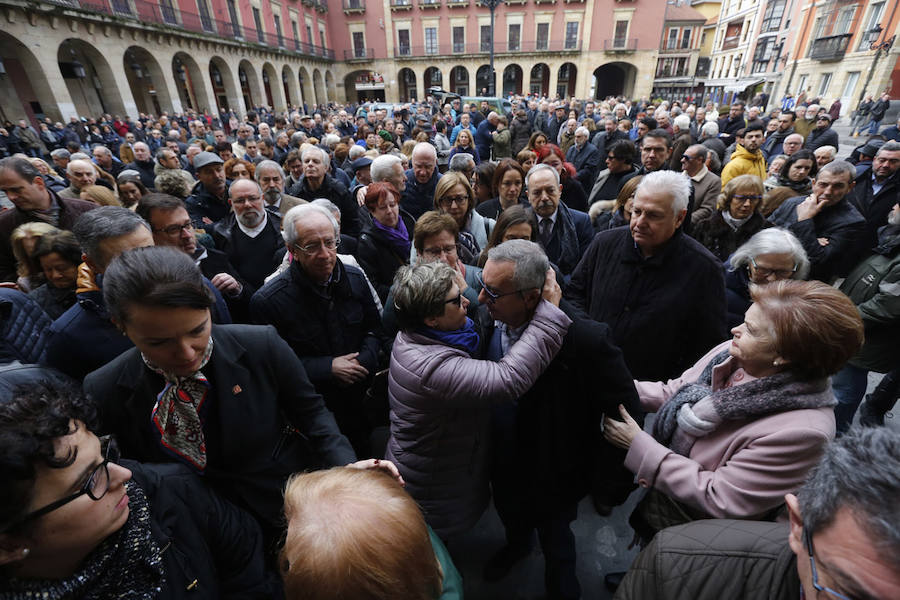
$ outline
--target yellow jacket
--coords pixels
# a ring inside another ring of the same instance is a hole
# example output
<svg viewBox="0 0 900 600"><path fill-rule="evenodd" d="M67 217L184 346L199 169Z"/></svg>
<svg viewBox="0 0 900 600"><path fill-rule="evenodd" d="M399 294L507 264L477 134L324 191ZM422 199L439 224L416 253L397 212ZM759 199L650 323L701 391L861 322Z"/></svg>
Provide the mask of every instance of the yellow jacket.
<svg viewBox="0 0 900 600"><path fill-rule="evenodd" d="M749 174L758 176L763 182L766 178L766 161L764 156L760 150L752 153L745 149L742 145L738 144L731 158L722 170L721 175L721 180L723 188L731 179L740 175Z"/></svg>

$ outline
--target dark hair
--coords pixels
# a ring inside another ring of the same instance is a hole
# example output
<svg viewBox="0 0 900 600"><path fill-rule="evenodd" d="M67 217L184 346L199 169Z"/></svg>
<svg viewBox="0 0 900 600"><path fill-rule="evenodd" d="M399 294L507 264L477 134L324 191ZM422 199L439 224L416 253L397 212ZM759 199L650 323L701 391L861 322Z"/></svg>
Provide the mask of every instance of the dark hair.
<svg viewBox="0 0 900 600"><path fill-rule="evenodd" d="M54 253L58 254L65 260L77 266L82 262L82 251L74 234L70 231L62 230L45 234L39 238L31 257L34 261L39 263L39 259L44 256Z"/></svg>
<svg viewBox="0 0 900 600"><path fill-rule="evenodd" d="M36 178L42 176L39 170L27 159L14 156L0 159L0 171L11 170L23 179L30 183Z"/></svg>
<svg viewBox="0 0 900 600"><path fill-rule="evenodd" d="M672 136L665 129L657 128L651 130L645 134L644 138L649 138L662 139L666 144L667 148L672 148L673 144Z"/></svg>
<svg viewBox="0 0 900 600"><path fill-rule="evenodd" d="M38 464L53 468L64 468L72 464L77 457L73 452L61 457L57 456L54 440L74 432L71 425L72 420L82 421L90 429L98 423L95 405L84 398L78 385L56 371L35 367L34 381L39 383L24 382L13 389L11 396L0 401L0 531L5 531L25 515L33 490Z"/></svg>
<svg viewBox="0 0 900 600"><path fill-rule="evenodd" d="M119 323L127 323L127 310L133 304L154 307L208 309L214 304L214 298L192 258L174 247L150 247L129 249L113 259L104 273L103 286L103 296L111 317Z"/></svg>
<svg viewBox="0 0 900 600"><path fill-rule="evenodd" d="M168 194L158 193L154 192L142 197L138 203L135 212L149 224L152 231L152 225L151 218L153 210L170 211L176 210L181 207L186 210L186 206L180 198Z"/></svg>
<svg viewBox="0 0 900 600"><path fill-rule="evenodd" d="M493 189L492 185L494 176L497 166L497 164L490 161L483 161L477 165L474 172L474 178L480 186L481 185Z"/></svg>
<svg viewBox="0 0 900 600"><path fill-rule="evenodd" d="M792 122L796 121L796 114L795 112L791 110L786 110L788 111L781 111L780 115L789 115L791 118Z"/></svg>
<svg viewBox="0 0 900 600"><path fill-rule="evenodd" d="M615 158L629 163L633 163L636 155L635 146L630 140L617 140L608 148L607 153L611 153Z"/></svg>
<svg viewBox="0 0 900 600"><path fill-rule="evenodd" d="M763 124L757 122L753 122L747 126L744 130L744 134L754 131L758 131L763 132L765 131Z"/></svg>
<svg viewBox="0 0 900 600"><path fill-rule="evenodd" d="M818 170L817 162L814 154L812 151L805 149L801 149L788 157L781 169L779 174L783 179L787 180L791 166L799 160L810 160L812 164L808 177L812 178L817 174Z"/></svg>
<svg viewBox="0 0 900 600"><path fill-rule="evenodd" d="M533 212L527 209L522 204L516 204L505 209L499 214L487 244L480 254L478 261L478 266L483 267L487 260L490 249L503 243L503 237L505 233L510 227L523 223L530 225L532 231L530 241L536 241L538 230L538 224Z"/></svg>
<svg viewBox="0 0 900 600"><path fill-rule="evenodd" d="M441 119L437 119L434 124L434 128L436 132L441 132L445 131L446 127L446 123Z"/></svg>
<svg viewBox="0 0 900 600"><path fill-rule="evenodd" d="M223 151L228 151L233 153L233 148L231 144L226 141L222 141L215 144L214 149L215 153L219 153Z"/></svg>
<svg viewBox="0 0 900 600"><path fill-rule="evenodd" d="M525 177L525 172L521 165L516 161L510 158L503 158L494 169L492 184L492 193L495 197L499 195L499 187L502 180L506 173L511 170L517 172L521 176L523 189L524 189Z"/></svg>
<svg viewBox="0 0 900 600"><path fill-rule="evenodd" d="M643 124L647 126L650 131L655 131L658 127L658 122L652 117L646 116L637 120Z"/></svg>

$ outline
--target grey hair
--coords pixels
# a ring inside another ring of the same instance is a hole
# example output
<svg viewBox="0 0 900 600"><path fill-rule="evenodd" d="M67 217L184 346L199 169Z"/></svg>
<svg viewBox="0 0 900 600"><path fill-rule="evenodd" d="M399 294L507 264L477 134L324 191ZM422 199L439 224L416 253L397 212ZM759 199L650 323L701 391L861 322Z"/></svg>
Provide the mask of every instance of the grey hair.
<svg viewBox="0 0 900 600"><path fill-rule="evenodd" d="M620 108L627 111L627 107L623 103L618 103L620 104L616 104L612 111L616 111L620 109Z"/></svg>
<svg viewBox="0 0 900 600"><path fill-rule="evenodd" d="M230 199L232 195L232 191L236 185L241 185L241 181L252 183L256 187L258 194L262 195L262 188L257 182L253 180L244 179L242 180L235 180L232 184L228 189L228 196Z"/></svg>
<svg viewBox="0 0 900 600"><path fill-rule="evenodd" d="M71 173L74 167L79 165L76 163L84 163L95 169L96 173L95 165L88 158L82 159L81 158L74 160L70 160L66 168L66 173Z"/></svg>
<svg viewBox="0 0 900 600"><path fill-rule="evenodd" d="M74 161L75 160L80 160L91 161L91 157L85 153L80 151L70 155L70 160Z"/></svg>
<svg viewBox="0 0 900 600"><path fill-rule="evenodd" d="M376 157L373 161L370 167L370 175L373 182L378 182L387 181L394 173L394 165L400 164L402 168L402 161L398 156L388 154Z"/></svg>
<svg viewBox="0 0 900 600"><path fill-rule="evenodd" d="M360 157L366 153L366 149L361 146L357 144L353 144L348 151L348 160L352 161Z"/></svg>
<svg viewBox="0 0 900 600"><path fill-rule="evenodd" d="M323 163L327 165L330 161L330 157L327 152L323 149L317 146L311 145L307 145L301 152L301 161L305 160L305 156L309 153L314 151L320 153L321 158Z"/></svg>
<svg viewBox="0 0 900 600"><path fill-rule="evenodd" d="M256 166L256 169L254 173L254 177L258 184L261 177L261 171L265 169L276 169L283 182L286 180L286 176L282 167L276 161L267 159L259 162Z"/></svg>
<svg viewBox="0 0 900 600"><path fill-rule="evenodd" d="M51 158L60 158L69 159L71 155L69 151L63 148L59 148L52 151L50 153Z"/></svg>
<svg viewBox="0 0 900 600"><path fill-rule="evenodd" d="M326 216L333 227L336 241L340 236L340 227L337 221L331 212L322 206L311 203L296 206L290 209L282 218L282 235L288 248L292 247L296 243L299 236L296 229L296 223L316 214L320 214Z"/></svg>
<svg viewBox="0 0 900 600"><path fill-rule="evenodd" d="M713 121L706 121L703 125L701 129L701 133L711 137L718 136L719 132L719 128L717 122Z"/></svg>
<svg viewBox="0 0 900 600"><path fill-rule="evenodd" d="M426 319L443 315L446 307L446 295L451 290L456 278L456 271L441 261L426 263L419 263L414 266L401 266L395 275L392 288L394 306L401 329L408 331L421 327Z"/></svg>
<svg viewBox="0 0 900 600"><path fill-rule="evenodd" d="M662 170L644 174L634 193L641 192L653 196L666 195L672 198L672 206L674 214L677 215L687 207L691 190L691 182L685 173L681 172Z"/></svg>
<svg viewBox="0 0 900 600"><path fill-rule="evenodd" d="M576 136L580 135L589 136L590 134L589 130L585 127L584 126L580 126L576 129L575 134Z"/></svg>
<svg viewBox="0 0 900 600"><path fill-rule="evenodd" d="M702 144L693 144L686 149L695 153L701 158L705 161L709 153L708 148Z"/></svg>
<svg viewBox="0 0 900 600"><path fill-rule="evenodd" d="M823 173L829 173L833 175L839 175L844 174L848 176L848 182L853 183L856 177L856 169L851 163L842 160L840 161L834 161L827 164L820 169L816 175L816 178L820 177Z"/></svg>
<svg viewBox="0 0 900 600"><path fill-rule="evenodd" d="M133 147L137 147L138 145L142 145L147 148L148 152L149 150L149 145L144 142L138 141L133 144Z"/></svg>
<svg viewBox="0 0 900 600"><path fill-rule="evenodd" d="M764 254L790 254L797 268L791 279L805 280L809 274L810 264L807 254L798 238L788 230L775 227L760 230L733 253L729 261L729 270L734 271L748 267L752 259Z"/></svg>
<svg viewBox="0 0 900 600"><path fill-rule="evenodd" d="M690 125L690 117L685 114L680 114L673 119L673 125L678 127L680 131L685 131L689 129Z"/></svg>
<svg viewBox="0 0 900 600"><path fill-rule="evenodd" d="M544 251L538 244L527 240L510 240L491 248L488 252L488 260L498 262L509 262L514 263L513 282L517 290L543 289L547 271L550 266L549 260Z"/></svg>
<svg viewBox="0 0 900 600"><path fill-rule="evenodd" d="M878 151L877 153L886 152L895 152L900 151L900 142L891 140L884 143ZM898 116L898 120L900 120L900 116Z"/></svg>
<svg viewBox="0 0 900 600"><path fill-rule="evenodd" d="M330 200L326 198L318 198L309 203L314 206L318 206L324 208L329 211L333 215L337 215L336 218L341 216L341 211L339 207L334 203Z"/></svg>
<svg viewBox="0 0 900 600"><path fill-rule="evenodd" d="M99 150L101 151L101 153L107 156L112 156L112 154L111 150L107 147L101 144L97 144L92 147L92 152ZM51 155L52 157L52 152Z"/></svg>
<svg viewBox="0 0 900 600"><path fill-rule="evenodd" d="M823 145L816 149L813 153L817 156L820 152L823 153L827 153L832 159L836 155L837 149L833 146L827 145Z"/></svg>
<svg viewBox="0 0 900 600"><path fill-rule="evenodd" d="M832 524L838 513L845 509L866 532L866 536L885 559L892 562L894 572L900 569L900 504L897 500L900 496L900 434L887 427L868 428L855 427L828 445L819 463L811 469L806 482L797 494L805 530L811 535Z"/></svg>
<svg viewBox="0 0 900 600"><path fill-rule="evenodd" d="M431 143L427 142L418 142L413 149L412 156L416 156L418 154L426 153L430 156L436 160L437 159L437 155L435 147Z"/></svg>
<svg viewBox="0 0 900 600"><path fill-rule="evenodd" d="M543 163L539 163L531 167L526 175L525 180L526 186L527 186L531 176L537 172L543 170L547 170L551 171L554 175L557 186L560 182L560 178L559 173L556 169L549 165Z"/></svg>
<svg viewBox="0 0 900 600"><path fill-rule="evenodd" d="M464 171L475 167L474 159L469 153L457 153L449 160L449 171Z"/></svg>
<svg viewBox="0 0 900 600"><path fill-rule="evenodd" d="M326 134L323 139L322 143L327 146L333 149L340 141L340 137L334 134Z"/></svg>
<svg viewBox="0 0 900 600"><path fill-rule="evenodd" d="M41 177L41 172L27 159L16 156L12 156L0 160L0 171L9 170L14 172L20 177L29 183L33 182L36 177Z"/></svg>
<svg viewBox="0 0 900 600"><path fill-rule="evenodd" d="M94 263L104 269L107 265L107 257L103 256L99 245L107 239L119 237L132 233L139 227L143 227L150 231L150 226L146 221L134 212L126 208L118 206L102 206L80 215L74 224L73 231L85 255Z"/></svg>

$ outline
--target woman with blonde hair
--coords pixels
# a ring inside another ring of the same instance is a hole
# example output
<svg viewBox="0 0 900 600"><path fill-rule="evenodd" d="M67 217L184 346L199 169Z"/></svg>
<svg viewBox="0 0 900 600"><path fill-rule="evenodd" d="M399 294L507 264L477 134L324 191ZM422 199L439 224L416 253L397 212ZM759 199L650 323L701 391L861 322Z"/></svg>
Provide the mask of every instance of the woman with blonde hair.
<svg viewBox="0 0 900 600"><path fill-rule="evenodd" d="M113 191L101 185L91 185L81 190L80 199L92 202L100 206L122 206Z"/></svg>
<svg viewBox="0 0 900 600"><path fill-rule="evenodd" d="M459 153L467 153L471 155L476 165L480 163L482 158L479 154L477 147L475 146L474 139L471 133L468 129L461 129L449 154L448 160L452 160L453 156Z"/></svg>
<svg viewBox="0 0 900 600"><path fill-rule="evenodd" d="M464 263L474 265L482 248L487 246L488 240L495 223L493 219L487 218L475 211L475 199L474 192L467 178L461 173L452 171L443 175L439 180L435 188L434 201L434 208L453 217L460 229L459 239L460 249L460 257Z"/></svg>
<svg viewBox="0 0 900 600"><path fill-rule="evenodd" d="M630 223L632 206L636 189L643 176L638 175L625 182L614 201L600 200L591 205L589 213L596 231L603 231L625 225Z"/></svg>
<svg viewBox="0 0 900 600"><path fill-rule="evenodd" d="M758 232L773 225L760 212L764 190L763 181L756 175L746 174L732 178L724 187L718 199L717 210L707 218L693 225L693 237L717 257L720 261L724 261L736 250Z"/></svg>
<svg viewBox="0 0 900 600"><path fill-rule="evenodd" d="M17 265L18 278L16 282L17 288L26 293L45 283L45 279L39 264L31 257L39 240L47 234L58 232L59 229L47 223L41 222L29 222L16 227L10 235L10 242Z"/></svg>

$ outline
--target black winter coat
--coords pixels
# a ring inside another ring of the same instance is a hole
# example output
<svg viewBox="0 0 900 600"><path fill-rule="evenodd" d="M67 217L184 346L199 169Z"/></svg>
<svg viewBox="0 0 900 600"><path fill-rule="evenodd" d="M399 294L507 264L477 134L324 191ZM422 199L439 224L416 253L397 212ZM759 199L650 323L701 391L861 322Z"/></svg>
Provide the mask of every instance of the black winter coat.
<svg viewBox="0 0 900 600"><path fill-rule="evenodd" d="M741 268L731 272L729 263L726 261L725 266L725 276L728 322L729 329L738 326L744 321L744 317L752 302L749 293L749 275L746 268Z"/></svg>
<svg viewBox="0 0 900 600"><path fill-rule="evenodd" d="M750 219L746 222L736 231L726 222L722 215L722 211L715 211L710 217L695 224L691 235L721 261L725 260L738 248L759 231L772 226L759 212L754 212Z"/></svg>
<svg viewBox="0 0 900 600"><path fill-rule="evenodd" d="M35 300L18 290L0 287L0 364L16 360L23 363L34 363L43 362L46 352L48 338L47 333L52 322Z"/></svg>
<svg viewBox="0 0 900 600"><path fill-rule="evenodd" d="M652 257L645 259L636 247L629 228L622 227L597 234L572 276L564 296L586 311L591 318L609 325L614 341L622 350L630 372L636 380L663 381L681 374L710 349L727 338L725 289L722 264L696 241L679 231Z"/></svg>
<svg viewBox="0 0 900 600"><path fill-rule="evenodd" d="M512 120L509 127L510 131L512 157L515 158L518 153L524 149L527 145L533 130L532 126L527 117L521 118L517 117Z"/></svg>
<svg viewBox="0 0 900 600"><path fill-rule="evenodd" d="M848 194L848 199L866 220L866 232L862 246L864 250L870 250L877 245L877 233L879 228L887 224L887 218L894 204L900 200L900 169L887 179L877 194L874 192L872 171L868 169L856 178L854 187Z"/></svg>
<svg viewBox="0 0 900 600"><path fill-rule="evenodd" d="M214 224L231 214L231 207L227 201L229 184L226 180L226 188L223 198L218 198L206 189L203 183L198 181L193 188L192 193L185 201L185 205L195 228L204 229L210 229L209 224L204 222L204 217Z"/></svg>
<svg viewBox="0 0 900 600"><path fill-rule="evenodd" d="M358 217L359 205L351 195L347 187L330 175L326 174L320 187L314 191L310 187L304 175L288 190L287 194L310 202L319 198L325 198L337 205L341 212L341 232L354 237L358 237L360 230L360 223Z"/></svg>
<svg viewBox="0 0 900 600"><path fill-rule="evenodd" d="M211 384L204 429L208 460L204 477L214 489L255 516L270 541L274 540L283 526L282 493L285 481L291 474L308 469L345 465L355 460L354 453L307 377L302 365L273 328L242 325L212 326L214 348L208 364L201 370ZM84 383L85 393L98 405L101 422L100 433L115 433L124 457L144 462L177 462L161 446L151 427L150 414L164 385L163 378L148 369L137 349L133 348L87 376Z"/></svg>
<svg viewBox="0 0 900 600"><path fill-rule="evenodd" d="M360 236L356 255L359 262L377 293L383 305L386 299L397 270L404 265L409 264L409 254L401 256L395 247L391 245L383 231L370 222L365 225ZM412 242L415 222L411 215L401 209L400 216L409 235L410 242Z"/></svg>

